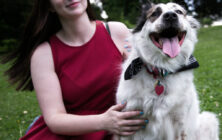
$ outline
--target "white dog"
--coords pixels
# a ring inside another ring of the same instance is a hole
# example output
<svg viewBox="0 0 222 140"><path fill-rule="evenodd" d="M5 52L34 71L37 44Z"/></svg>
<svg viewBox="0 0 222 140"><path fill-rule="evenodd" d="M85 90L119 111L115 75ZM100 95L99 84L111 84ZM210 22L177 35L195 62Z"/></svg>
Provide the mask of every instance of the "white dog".
<svg viewBox="0 0 222 140"><path fill-rule="evenodd" d="M134 29L131 41L133 50L124 64L122 68L123 70L117 92L117 103L121 103L123 101L128 101L125 110L142 110L144 113L143 118L149 119L149 123L144 130L142 129L132 136L124 137L120 137L121 140L219 140L219 123L215 114L208 112L199 113L199 103L195 87L193 81L193 73L192 69L198 67L198 64L196 60L192 55L197 38L196 31L199 27L199 23L192 17L188 16L184 8L175 3L159 4L156 5L148 3L143 8L144 11L136 28Z"/></svg>

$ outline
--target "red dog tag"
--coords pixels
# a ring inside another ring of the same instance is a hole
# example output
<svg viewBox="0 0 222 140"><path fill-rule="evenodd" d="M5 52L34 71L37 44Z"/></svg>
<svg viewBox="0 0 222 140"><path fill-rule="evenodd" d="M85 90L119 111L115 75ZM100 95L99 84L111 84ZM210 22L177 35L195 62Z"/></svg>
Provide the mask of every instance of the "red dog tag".
<svg viewBox="0 0 222 140"><path fill-rule="evenodd" d="M164 91L164 86L160 83L159 79L157 83L155 86L155 91L158 96L162 94Z"/></svg>

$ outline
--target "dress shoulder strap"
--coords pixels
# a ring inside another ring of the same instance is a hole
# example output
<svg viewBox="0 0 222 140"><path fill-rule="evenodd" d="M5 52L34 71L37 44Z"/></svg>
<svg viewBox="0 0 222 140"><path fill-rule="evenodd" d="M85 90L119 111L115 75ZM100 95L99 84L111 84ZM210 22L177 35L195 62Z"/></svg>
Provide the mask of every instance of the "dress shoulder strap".
<svg viewBox="0 0 222 140"><path fill-rule="evenodd" d="M109 27L108 22L105 22L105 26L107 31L108 31L109 35L111 36L110 28Z"/></svg>

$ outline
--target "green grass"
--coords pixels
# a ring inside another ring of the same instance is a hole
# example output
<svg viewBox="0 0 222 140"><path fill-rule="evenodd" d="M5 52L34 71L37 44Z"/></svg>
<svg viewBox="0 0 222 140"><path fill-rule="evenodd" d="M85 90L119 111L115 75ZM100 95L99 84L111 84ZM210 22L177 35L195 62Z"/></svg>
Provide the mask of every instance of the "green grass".
<svg viewBox="0 0 222 140"><path fill-rule="evenodd" d="M197 45L196 44L196 49L194 54L200 64L200 68L198 68L195 72L195 82L197 90L199 94L200 104L202 112L204 110L211 111L217 114L217 115L220 120L220 139L222 139L222 26L217 26L219 27L215 27L205 28L201 29L198 34L199 41Z"/></svg>
<svg viewBox="0 0 222 140"><path fill-rule="evenodd" d="M199 32L199 41L197 45L196 44L195 56L198 60L200 64L200 68L195 70L195 82L197 90L199 95L201 110L211 111L217 114L220 121L220 127L222 124L222 70L222 35L222 26L218 27L202 28ZM34 92L16 92L13 87L9 86L7 82L6 78L2 73L7 69L8 65L0 65L0 140L16 140L23 135L28 126L32 121L34 117L40 114L40 112L36 98ZM222 134L221 134L219 139L222 139ZM219 132L222 133L222 127Z"/></svg>
<svg viewBox="0 0 222 140"><path fill-rule="evenodd" d="M9 86L5 76L3 76L3 71L9 66L5 65L1 65L0 63L0 140L16 140L20 137L24 135L24 133L33 119L35 117L40 114L40 111L34 92L16 92L13 87Z"/></svg>

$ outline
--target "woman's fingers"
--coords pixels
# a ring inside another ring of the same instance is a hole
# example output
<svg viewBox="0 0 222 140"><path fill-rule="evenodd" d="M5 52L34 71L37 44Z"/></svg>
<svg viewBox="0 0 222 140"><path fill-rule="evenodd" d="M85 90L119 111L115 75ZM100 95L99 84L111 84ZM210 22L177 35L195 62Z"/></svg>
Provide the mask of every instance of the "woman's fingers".
<svg viewBox="0 0 222 140"><path fill-rule="evenodd" d="M143 115L143 112L139 111L128 111L126 112L119 112L120 114L119 115L121 119L125 119L134 117L138 116Z"/></svg>
<svg viewBox="0 0 222 140"><path fill-rule="evenodd" d="M124 110L124 108L126 105L126 103L121 103L123 104L118 104L111 107L110 110L121 111L123 108Z"/></svg>
<svg viewBox="0 0 222 140"><path fill-rule="evenodd" d="M122 127L121 130L123 132L128 132L137 131L142 128L144 127L140 126L129 126L127 127Z"/></svg>
<svg viewBox="0 0 222 140"><path fill-rule="evenodd" d="M131 50L131 46L128 40L129 39L125 39L125 42L124 47L127 51L128 52L132 51Z"/></svg>
<svg viewBox="0 0 222 140"><path fill-rule="evenodd" d="M131 131L133 132L120 132L119 135L124 136L128 136L132 135L136 133L136 131Z"/></svg>
<svg viewBox="0 0 222 140"><path fill-rule="evenodd" d="M121 124L120 125L119 129L117 134L125 136L131 135L137 132L138 130L146 128L146 120L127 120L129 121L125 121Z"/></svg>
<svg viewBox="0 0 222 140"><path fill-rule="evenodd" d="M147 124L148 124L148 120L140 119L142 120L123 120L121 123L122 126L143 126Z"/></svg>
<svg viewBox="0 0 222 140"><path fill-rule="evenodd" d="M125 43L124 47L127 51L128 52L132 51L131 50L131 46L130 46L126 44Z"/></svg>

